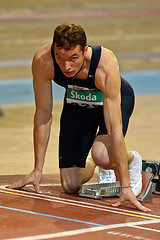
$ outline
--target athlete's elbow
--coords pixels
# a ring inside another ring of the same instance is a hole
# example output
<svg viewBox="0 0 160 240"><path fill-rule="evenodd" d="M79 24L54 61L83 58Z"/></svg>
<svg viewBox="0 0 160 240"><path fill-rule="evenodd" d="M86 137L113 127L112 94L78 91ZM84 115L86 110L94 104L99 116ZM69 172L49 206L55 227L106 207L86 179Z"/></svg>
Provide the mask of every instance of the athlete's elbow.
<svg viewBox="0 0 160 240"><path fill-rule="evenodd" d="M122 139L123 137L123 132L121 127L114 127L116 128L111 128L108 132L108 136L111 138L118 139Z"/></svg>
<svg viewBox="0 0 160 240"><path fill-rule="evenodd" d="M39 112L36 111L34 117L34 124L36 125L40 125L51 124L52 122L52 114L49 112L41 112L37 111Z"/></svg>

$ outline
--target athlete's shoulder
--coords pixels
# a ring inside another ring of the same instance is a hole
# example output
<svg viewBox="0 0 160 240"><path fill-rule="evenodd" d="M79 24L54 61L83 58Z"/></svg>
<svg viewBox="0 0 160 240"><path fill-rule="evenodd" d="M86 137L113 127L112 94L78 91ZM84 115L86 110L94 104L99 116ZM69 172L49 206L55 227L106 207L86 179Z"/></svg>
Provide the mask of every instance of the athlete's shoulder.
<svg viewBox="0 0 160 240"><path fill-rule="evenodd" d="M52 61L51 54L51 44L50 43L43 46L39 49L38 50L35 54L33 58L33 62L40 64L45 64L51 61Z"/></svg>
<svg viewBox="0 0 160 240"><path fill-rule="evenodd" d="M116 57L114 53L110 50L106 48L102 47L101 54L101 56L98 67L102 70L102 68L104 72L108 72L109 71L116 66L118 66L118 62Z"/></svg>
<svg viewBox="0 0 160 240"><path fill-rule="evenodd" d="M114 53L113 54L113 50L112 52L111 50L107 48L102 47L101 46L102 50L101 56L102 60L106 60L107 58L107 62L113 61L117 61L117 59Z"/></svg>
<svg viewBox="0 0 160 240"><path fill-rule="evenodd" d="M54 68L53 64L53 60L51 54L51 43L50 43L48 44L47 44L43 46L39 49L38 50L35 54L33 58L32 65L32 70L38 71L49 74L51 72L53 72L53 68Z"/></svg>
<svg viewBox="0 0 160 240"><path fill-rule="evenodd" d="M109 75L113 74L111 73L119 72L118 67L118 62L116 57L112 51L106 48L102 47L101 57L96 71L95 78L95 82L97 87L101 89L102 89L104 85L105 85Z"/></svg>

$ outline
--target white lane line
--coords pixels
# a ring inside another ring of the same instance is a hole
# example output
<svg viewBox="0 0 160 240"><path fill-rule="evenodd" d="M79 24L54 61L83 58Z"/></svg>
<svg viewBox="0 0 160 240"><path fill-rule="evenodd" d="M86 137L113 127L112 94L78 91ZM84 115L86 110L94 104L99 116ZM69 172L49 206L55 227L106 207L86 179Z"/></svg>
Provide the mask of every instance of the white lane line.
<svg viewBox="0 0 160 240"><path fill-rule="evenodd" d="M69 199L56 197L32 192L28 192L20 190L7 189L3 184L1 187L0 185L0 189L2 189L6 191L9 191L13 194L22 195L22 197L25 197L37 199L46 201L55 202L63 204L73 205L79 207L92 209L101 211L114 213L131 216L134 217L144 218L147 219L160 218L160 216L156 215L148 214L143 212L137 211L132 211L118 208L118 209L113 207L96 204L92 203ZM44 185L47 186L47 185L48 184ZM51 185L54 186L54 184Z"/></svg>
<svg viewBox="0 0 160 240"><path fill-rule="evenodd" d="M117 57L119 60L134 59L138 59L155 58L160 58L160 52L155 52L157 53L134 53L119 55L117 55ZM23 67L21 66L25 67L33 65L32 64L32 60L8 60L4 61L0 61L0 68L15 67Z"/></svg>
<svg viewBox="0 0 160 240"><path fill-rule="evenodd" d="M47 183L45 184L40 184L40 186L43 186L41 187L46 186L61 186L61 184L59 183ZM27 186L31 186L33 185L29 185Z"/></svg>
<svg viewBox="0 0 160 240"><path fill-rule="evenodd" d="M134 17L154 17L159 16L160 12L159 9L153 10L135 10L131 9L133 10L121 10L109 11L105 10L97 11L74 11L67 13L69 12L64 12L58 13L60 12L54 13L28 13L20 14L22 13L16 14L12 13L8 14L1 14L0 17L0 21L13 20L47 20L63 18L74 18L78 19L85 18L89 19L90 18L97 18L97 19L101 17L109 18Z"/></svg>
<svg viewBox="0 0 160 240"><path fill-rule="evenodd" d="M144 230L153 231L151 232L156 232L160 233L160 230L149 228L142 227L138 226L132 226L132 227Z"/></svg>
<svg viewBox="0 0 160 240"><path fill-rule="evenodd" d="M25 66L31 66L32 62L32 60L7 60L9 61L5 60L7 61L0 61L0 67L10 67Z"/></svg>
<svg viewBox="0 0 160 240"><path fill-rule="evenodd" d="M27 194L23 192L24 193L20 192L22 193L17 193L18 196L20 196L28 198L36 199L46 201L60 203L62 204L74 206L84 208L96 210L108 212L120 214L120 212L115 210L106 209L93 206L89 206L81 204L79 204L81 203L77 201L77 203L72 202L68 202L66 199L64 200L65 199L61 200L62 199L58 200L49 198L46 198L46 195L40 195L42 196L40 197L32 195L27 195ZM17 190L16 192L13 191L10 193L15 194L16 194ZM7 194L7 190L5 190L6 192ZM144 217L147 218L149 217ZM45 196L45 198L43 197Z"/></svg>
<svg viewBox="0 0 160 240"><path fill-rule="evenodd" d="M31 197L32 199L32 195L35 198L37 198L41 200L52 201L73 205L75 203L76 206L85 207L86 204L86 207L95 209L95 208L102 211L107 211L107 208L109 212L112 212L111 209L114 212L119 213L119 212L130 213L131 215L136 214L136 216L139 215L143 217L160 218L160 216L146 213L138 211L132 211L124 209L118 208L119 209L110 206L106 206L92 203L88 202L78 201L79 200L74 200L63 198L56 197L42 194L37 193L33 192L28 192L20 190L10 189L6 188L3 184L0 188L6 190L6 191L8 190L14 193L15 192L22 194L25 194L26 197ZM57 186L57 184L49 184L49 186ZM48 184L44 184L44 186L48 186ZM31 196L29 196L30 194Z"/></svg>
<svg viewBox="0 0 160 240"><path fill-rule="evenodd" d="M124 238L122 239L126 238L130 239L145 240L151 240L153 239L142 237L144 236L139 236L130 234L122 233L114 231L109 231L108 233L108 231L105 233L115 236L119 236Z"/></svg>
<svg viewBox="0 0 160 240"><path fill-rule="evenodd" d="M86 228L82 229L68 231L56 233L51 234L47 234L32 236L16 238L12 238L2 239L5 240L32 240L49 239L53 238L52 239L61 237L65 237L87 233L101 231L111 229L113 229L125 227L131 227L139 225L144 225L149 224L160 223L160 220L149 220L147 221L132 222L128 223L115 224L97 227Z"/></svg>
<svg viewBox="0 0 160 240"><path fill-rule="evenodd" d="M160 33L158 32L154 32L156 33L137 34L123 34L125 33L118 35L97 35L99 36L93 35L88 35L88 39L90 42L99 41L97 42L104 41L117 41L124 40L128 41L133 40L143 41L152 40L157 40L157 42L160 38ZM18 45L27 44L29 45L34 44L40 44L44 43L51 42L51 38L41 38L39 39L35 38L32 38L28 39L15 39L9 40L11 39L5 39L3 43L3 41L1 41L1 44L6 45L14 44Z"/></svg>

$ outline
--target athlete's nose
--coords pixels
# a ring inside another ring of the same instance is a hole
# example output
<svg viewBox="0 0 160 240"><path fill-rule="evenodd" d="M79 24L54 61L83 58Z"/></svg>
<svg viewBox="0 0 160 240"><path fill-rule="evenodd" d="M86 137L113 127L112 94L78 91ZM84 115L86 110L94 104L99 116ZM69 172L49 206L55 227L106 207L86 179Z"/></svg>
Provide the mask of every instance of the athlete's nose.
<svg viewBox="0 0 160 240"><path fill-rule="evenodd" d="M64 63L64 67L66 71L70 70L71 66L70 62L69 61L65 61Z"/></svg>

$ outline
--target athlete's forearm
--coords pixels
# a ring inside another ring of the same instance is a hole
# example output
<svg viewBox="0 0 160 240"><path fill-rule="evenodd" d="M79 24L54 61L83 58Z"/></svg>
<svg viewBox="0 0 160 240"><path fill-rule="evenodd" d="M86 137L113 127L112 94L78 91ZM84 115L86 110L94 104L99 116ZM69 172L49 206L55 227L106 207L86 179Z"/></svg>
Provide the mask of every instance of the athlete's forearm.
<svg viewBox="0 0 160 240"><path fill-rule="evenodd" d="M128 168L128 157L126 148L124 138L122 134L118 134L116 133L115 135L111 136L111 141L112 151L113 157L115 161L119 175L121 186L121 187L125 187L130 185L130 182Z"/></svg>
<svg viewBox="0 0 160 240"><path fill-rule="evenodd" d="M45 156L47 148L50 135L50 130L52 121L52 117L50 117L46 120L45 121L39 120L35 115L34 124L33 136L34 140L34 148L35 164L34 169L39 171L42 172L45 159Z"/></svg>

